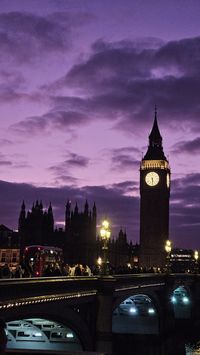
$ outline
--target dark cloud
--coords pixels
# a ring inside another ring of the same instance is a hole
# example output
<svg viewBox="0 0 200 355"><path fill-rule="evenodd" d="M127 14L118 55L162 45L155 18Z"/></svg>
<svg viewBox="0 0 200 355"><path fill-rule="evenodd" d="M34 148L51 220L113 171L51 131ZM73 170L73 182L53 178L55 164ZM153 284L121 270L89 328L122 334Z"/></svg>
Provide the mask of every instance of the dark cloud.
<svg viewBox="0 0 200 355"><path fill-rule="evenodd" d="M43 116L41 117L28 117L28 118L10 126L10 129L14 131L16 133L20 133L18 134L32 136L36 134L43 134L46 129L47 129L48 125L48 120L47 122Z"/></svg>
<svg viewBox="0 0 200 355"><path fill-rule="evenodd" d="M194 75L200 75L198 68L200 64L200 37L184 39L177 41L171 41L164 45L160 47L156 53L155 58L155 62L158 66L176 70L181 74Z"/></svg>
<svg viewBox="0 0 200 355"><path fill-rule="evenodd" d="M22 74L15 70L9 70L11 71L5 70L1 70L0 73L0 101L4 103L14 101L21 99L28 99L29 95L22 91L26 88L26 83L24 78Z"/></svg>
<svg viewBox="0 0 200 355"><path fill-rule="evenodd" d="M13 102L23 100L30 103L42 103L42 104L46 103L46 98L41 92L37 90L29 92L28 86L30 83L30 79L26 80L24 76L17 70L9 69L11 70L1 70L0 73L0 102L5 103L12 103L13 105Z"/></svg>
<svg viewBox="0 0 200 355"><path fill-rule="evenodd" d="M75 167L87 167L89 162L89 159L85 157L78 155L74 153L70 153L69 156L68 160L65 162L70 165L68 166Z"/></svg>
<svg viewBox="0 0 200 355"><path fill-rule="evenodd" d="M10 140L5 138L0 138L0 144L1 146L10 145L14 144L15 143Z"/></svg>
<svg viewBox="0 0 200 355"><path fill-rule="evenodd" d="M114 149L110 152L111 154L111 164L112 169L119 171L124 172L124 169L133 170L134 166L136 168L138 168L139 164L139 160L136 160L134 156L135 156L136 153L138 156L139 150L136 148L132 147L124 147L122 148Z"/></svg>
<svg viewBox="0 0 200 355"><path fill-rule="evenodd" d="M55 185L59 184L58 185L60 186L61 184L62 186L67 184L72 185L77 185L77 184L79 180L79 179L74 177L70 175L67 175L61 172L57 171L56 166L55 169L55 176L56 174Z"/></svg>
<svg viewBox="0 0 200 355"><path fill-rule="evenodd" d="M138 53L146 49L152 50L153 49L159 49L162 45L166 44L165 43L162 39L153 37L138 37L140 38L135 38L130 40L126 39L116 42L106 42L101 38L97 39L92 45L91 47L94 53L101 52L107 50L118 49L122 49L125 47L131 49L132 49L137 53Z"/></svg>
<svg viewBox="0 0 200 355"><path fill-rule="evenodd" d="M138 184L132 181L125 181L123 182L117 183L110 186L111 188L117 191L121 194L126 196L130 196L134 194L136 192L138 195Z"/></svg>
<svg viewBox="0 0 200 355"><path fill-rule="evenodd" d="M178 143L177 143L173 146L172 151L173 152L177 154L177 153L181 153L194 154L199 154L200 152L200 138L198 137L190 141L182 141Z"/></svg>
<svg viewBox="0 0 200 355"><path fill-rule="evenodd" d="M54 13L44 16L39 16L35 14L26 12L9 12L0 14L0 40L1 52L0 59L7 59L8 62L13 60L22 63L29 62L37 58L40 59L42 54L44 56L50 53L62 52L71 46L72 29L80 26L91 20L91 16L87 14L78 14L65 12L59 13Z"/></svg>
<svg viewBox="0 0 200 355"><path fill-rule="evenodd" d="M12 164L12 162L11 161L1 160L0 161L0 165L3 166L11 166Z"/></svg>
<svg viewBox="0 0 200 355"><path fill-rule="evenodd" d="M189 174L181 179L177 179L172 182L172 188L170 210L171 211L170 216L171 234L176 245L181 247L182 246L197 248L200 244L200 240L198 238L199 234L198 232L200 225L199 217L200 213L199 189L200 187L200 174Z"/></svg>
<svg viewBox="0 0 200 355"><path fill-rule="evenodd" d="M148 48L148 46L140 48L136 48L134 42L123 41L114 43L103 43L99 46L98 42L93 45L94 52L91 55L88 60L76 65L69 71L65 77L61 79L65 85L65 80L68 80L70 84L80 87L84 86L89 88L95 84L97 90L102 89L102 83L107 82L116 82L112 79L117 79L123 83L130 83L135 80L142 79L147 80L157 78L167 78L171 76L175 78L188 77L193 77L194 74L199 76L199 67L200 61L199 57L200 51L200 37L172 42L162 43L156 48Z"/></svg>
<svg viewBox="0 0 200 355"><path fill-rule="evenodd" d="M51 166L49 169L53 171L66 171L67 168L79 167L84 168L82 167L87 167L89 162L89 159L83 156L75 154L76 153L68 153L67 155L67 159L61 163L60 163L55 166Z"/></svg>
<svg viewBox="0 0 200 355"><path fill-rule="evenodd" d="M112 157L112 166L114 169L115 170L124 172L124 169L129 170L135 168L133 167L138 167L139 163L139 161L133 161L132 157L124 154L123 154L116 156Z"/></svg>
<svg viewBox="0 0 200 355"><path fill-rule="evenodd" d="M138 148L132 147L122 147L120 148L114 149L110 152L114 155L123 154L136 154L140 153L140 150Z"/></svg>
<svg viewBox="0 0 200 355"><path fill-rule="evenodd" d="M7 157L1 153L0 154L0 166L3 166L8 167L13 165L12 161L9 159L7 159Z"/></svg>
<svg viewBox="0 0 200 355"><path fill-rule="evenodd" d="M17 91L13 89L8 87L9 88L4 88L3 91L0 87L0 94L1 92L0 98L0 102L4 103L8 103L8 104L12 103L16 101L20 101L22 100L34 102L34 103L40 101L41 99L40 95L36 93L34 94L28 94L24 92Z"/></svg>
<svg viewBox="0 0 200 355"><path fill-rule="evenodd" d="M138 48L132 43L127 41L115 43L96 42L93 46L93 51L88 59L77 64L62 78L52 85L55 90L70 86L77 90L77 94L82 93L86 94L85 102L82 101L80 109L86 108L89 113L94 109L94 114L104 116L106 115L107 119L120 119L120 123L116 126L121 129L128 129L137 121L138 125L147 123L149 115L156 103L162 116L162 120L169 126L173 126L178 125L184 129L184 124L189 120L194 129L199 128L199 122L200 106L198 94L200 89L199 72L200 44L200 37L173 42L163 43L159 46L152 48Z"/></svg>
<svg viewBox="0 0 200 355"><path fill-rule="evenodd" d="M61 130L66 129L69 133L69 130L74 128L79 125L86 123L87 117L83 114L78 112L72 111L51 111L41 116L29 117L17 123L10 126L11 129L20 134L30 136L38 134L42 134L45 132L49 133L51 128L55 128Z"/></svg>
<svg viewBox="0 0 200 355"><path fill-rule="evenodd" d="M75 184L77 183L79 179L74 177L71 175L66 175L66 170L69 174L73 168L79 168L84 169L82 168L87 168L89 163L89 159L88 158L74 153L68 152L67 155L67 159L66 159L62 162L48 168L53 173L56 178L56 180L62 183L68 183Z"/></svg>
<svg viewBox="0 0 200 355"><path fill-rule="evenodd" d="M1 170L7 168L7 169L10 168L14 170L14 169L18 169L30 167L30 166L27 162L23 161L19 162L16 161L17 156L13 155L9 156L8 157L3 154L0 153L0 166ZM17 157L20 158L21 160L21 157Z"/></svg>
<svg viewBox="0 0 200 355"><path fill-rule="evenodd" d="M20 72L11 70L10 71L6 70L1 70L0 73L0 88L3 89L12 86L13 89L17 89L23 87L26 81L25 80L23 76Z"/></svg>
<svg viewBox="0 0 200 355"><path fill-rule="evenodd" d="M41 89L45 96L49 96L51 109L40 117L29 117L13 126L23 133L37 134L45 130L49 127L73 129L78 126L98 120L112 120L116 129L136 132L153 119L149 113L153 111L156 102L158 106L158 115L162 116L162 124L173 130L179 129L184 132L186 127L196 132L200 130L199 120L200 110L200 104L198 94L200 90L199 70L200 46L200 38L192 38L185 40L158 44L151 47L144 42L143 46L137 47L134 42L123 41L115 43L97 42L93 45L92 52L87 60L73 66L66 75L51 85L47 85ZM66 96L65 89L74 88L74 96ZM192 70L187 68L192 66ZM176 47L178 52L176 55Z"/></svg>

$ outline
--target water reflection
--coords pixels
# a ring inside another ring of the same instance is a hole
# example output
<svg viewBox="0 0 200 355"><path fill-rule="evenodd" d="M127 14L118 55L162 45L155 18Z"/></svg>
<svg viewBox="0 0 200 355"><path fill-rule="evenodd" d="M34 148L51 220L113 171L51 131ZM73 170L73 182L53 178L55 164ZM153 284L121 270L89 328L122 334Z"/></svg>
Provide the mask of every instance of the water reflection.
<svg viewBox="0 0 200 355"><path fill-rule="evenodd" d="M182 339L177 337L177 336L165 338L160 337L151 335L147 336L136 336L128 334L126 336L125 334L121 335L118 334L114 339L113 350L114 355L154 355L197 355L192 353L188 354L186 352L185 343Z"/></svg>
<svg viewBox="0 0 200 355"><path fill-rule="evenodd" d="M122 334L113 334L113 355L165 355L200 355L200 327L197 328L189 326L181 330L179 328L179 333L172 335L166 337L149 334L150 335Z"/></svg>

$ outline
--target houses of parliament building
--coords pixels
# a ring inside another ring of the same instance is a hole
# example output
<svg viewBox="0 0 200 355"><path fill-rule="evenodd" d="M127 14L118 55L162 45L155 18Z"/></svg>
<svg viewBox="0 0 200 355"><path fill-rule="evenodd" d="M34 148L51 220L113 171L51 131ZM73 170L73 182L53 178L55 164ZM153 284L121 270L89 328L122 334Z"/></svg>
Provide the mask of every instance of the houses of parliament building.
<svg viewBox="0 0 200 355"><path fill-rule="evenodd" d="M51 203L46 211L44 211L42 202L36 201L31 210L26 211L26 207L23 201L19 217L18 230L20 241L20 248L22 253L26 246L35 245L40 245L53 246L62 248L64 254L64 258L67 263L72 264L80 263L82 264L93 265L97 262L97 258L102 255L102 247L100 239L97 236L96 226L97 214L97 209L95 203L93 204L92 209L89 209L89 205L86 200L83 211L79 211L79 208L76 202L74 209L71 206L71 202L67 201L65 209L65 223L64 228L54 229L54 222L53 209ZM126 234L121 228L117 238L110 241L109 248L109 259L112 266L118 266L127 264L130 260L134 248L132 244L127 242Z"/></svg>

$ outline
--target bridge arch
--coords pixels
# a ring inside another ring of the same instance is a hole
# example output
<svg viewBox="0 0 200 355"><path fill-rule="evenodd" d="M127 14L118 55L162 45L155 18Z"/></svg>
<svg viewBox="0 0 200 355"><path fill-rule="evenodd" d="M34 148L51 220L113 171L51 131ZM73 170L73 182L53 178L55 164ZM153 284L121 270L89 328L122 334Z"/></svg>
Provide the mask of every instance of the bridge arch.
<svg viewBox="0 0 200 355"><path fill-rule="evenodd" d="M73 330L57 322L52 321L39 318L32 318L15 321L11 321L7 323L7 329L6 329L8 340L7 349L24 349L28 350L33 349L36 351L43 351L41 350L50 351L60 350L71 351L77 351L82 350L82 346L79 339L76 334Z"/></svg>
<svg viewBox="0 0 200 355"><path fill-rule="evenodd" d="M91 331L88 326L88 325L82 318L77 311L73 309L68 306L65 306L60 302L55 305L49 304L30 305L27 307L20 307L20 311L17 307L9 309L7 308L5 312L1 312L1 315L4 319L6 323L13 321L18 321L30 319L38 319L50 321L54 322L63 326L73 331L76 335L80 343L81 350L93 350L93 343Z"/></svg>
<svg viewBox="0 0 200 355"><path fill-rule="evenodd" d="M142 291L138 292L132 292L128 291L130 292L124 296L118 298L114 301L113 306L112 327L113 333L117 333L121 334L123 333L138 334L159 334L160 330L160 313L161 307L158 298L154 292L146 292Z"/></svg>
<svg viewBox="0 0 200 355"><path fill-rule="evenodd" d="M174 287L170 296L174 314L175 319L190 319L192 314L192 302L193 304L191 288L187 286L188 285L178 283L178 285L174 286Z"/></svg>
<svg viewBox="0 0 200 355"><path fill-rule="evenodd" d="M113 306L113 311L125 300L128 298L133 297L137 295L146 295L151 300L155 307L159 318L162 317L162 307L159 296L158 296L156 292L151 290L146 290L144 289L139 291L133 290L127 292L122 295L115 298L114 297Z"/></svg>

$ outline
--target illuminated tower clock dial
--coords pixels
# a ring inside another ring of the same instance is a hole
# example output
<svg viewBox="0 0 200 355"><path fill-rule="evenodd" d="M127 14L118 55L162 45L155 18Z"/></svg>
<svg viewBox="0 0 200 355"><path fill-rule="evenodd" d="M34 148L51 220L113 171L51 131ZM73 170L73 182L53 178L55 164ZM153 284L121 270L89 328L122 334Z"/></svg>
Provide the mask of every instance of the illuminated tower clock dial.
<svg viewBox="0 0 200 355"><path fill-rule="evenodd" d="M168 189L170 185L170 178L169 174L167 174L166 178L166 182Z"/></svg>
<svg viewBox="0 0 200 355"><path fill-rule="evenodd" d="M147 173L145 177L145 182L148 184L146 185L152 186L156 186L158 184L159 180L159 175L155 172L151 172Z"/></svg>

